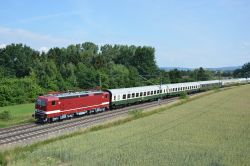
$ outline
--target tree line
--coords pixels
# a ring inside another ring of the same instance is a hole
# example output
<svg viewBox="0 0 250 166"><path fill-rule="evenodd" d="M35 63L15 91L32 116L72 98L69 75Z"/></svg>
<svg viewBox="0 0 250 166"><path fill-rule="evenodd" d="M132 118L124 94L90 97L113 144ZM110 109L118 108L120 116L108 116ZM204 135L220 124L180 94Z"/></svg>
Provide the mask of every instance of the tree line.
<svg viewBox="0 0 250 166"><path fill-rule="evenodd" d="M93 89L100 85L102 89L113 88L133 87L146 85L183 82L212 79L217 76L215 72L210 71L200 68L193 71L181 71L177 70L165 71L160 69L157 65L155 59L155 48L148 46L143 46L111 45L107 44L102 46L99 46L91 42L86 42L81 44L70 45L65 48L52 48L47 52L39 52L23 44L14 44L8 45L4 48L0 49L0 106L29 102L33 102L38 95L45 94L51 91L65 91L72 90Z"/></svg>
<svg viewBox="0 0 250 166"><path fill-rule="evenodd" d="M233 73L234 77L238 77L239 78L240 77L245 78L249 78L250 76L250 62L249 62L245 64L244 64L241 69L236 69Z"/></svg>

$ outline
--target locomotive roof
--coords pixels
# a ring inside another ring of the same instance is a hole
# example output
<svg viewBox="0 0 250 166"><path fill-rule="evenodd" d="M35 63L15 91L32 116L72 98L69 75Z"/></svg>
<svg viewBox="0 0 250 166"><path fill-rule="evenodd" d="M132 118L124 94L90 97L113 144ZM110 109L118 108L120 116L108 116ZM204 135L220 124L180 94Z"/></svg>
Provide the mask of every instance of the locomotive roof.
<svg viewBox="0 0 250 166"><path fill-rule="evenodd" d="M101 94L105 92L103 91L82 91L80 92L69 92L65 93L53 94L44 95L47 97L56 97L61 98L80 96L86 96L90 94Z"/></svg>

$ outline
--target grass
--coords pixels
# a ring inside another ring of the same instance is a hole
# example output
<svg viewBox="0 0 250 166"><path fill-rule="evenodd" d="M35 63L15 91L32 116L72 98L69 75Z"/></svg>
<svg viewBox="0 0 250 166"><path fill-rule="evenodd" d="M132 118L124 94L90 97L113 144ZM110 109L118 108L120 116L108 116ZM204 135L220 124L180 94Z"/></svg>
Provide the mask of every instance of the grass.
<svg viewBox="0 0 250 166"><path fill-rule="evenodd" d="M235 88L209 95L157 113L150 116L146 116L130 122L101 130L95 129L90 132L83 134L79 134L75 136L45 143L41 143L33 147L19 148L13 151L6 152L2 158L8 161L10 165L207 165L211 166L228 165L248 165L250 162L250 101L250 85ZM136 118L139 111L135 111L132 113Z"/></svg>
<svg viewBox="0 0 250 166"><path fill-rule="evenodd" d="M10 115L11 115L11 119L7 120L0 120L0 128L7 127L19 124L31 122L33 121L33 118L31 116L34 111L34 103L30 104L25 104L10 106L0 107L0 112L5 111L3 110L9 111Z"/></svg>

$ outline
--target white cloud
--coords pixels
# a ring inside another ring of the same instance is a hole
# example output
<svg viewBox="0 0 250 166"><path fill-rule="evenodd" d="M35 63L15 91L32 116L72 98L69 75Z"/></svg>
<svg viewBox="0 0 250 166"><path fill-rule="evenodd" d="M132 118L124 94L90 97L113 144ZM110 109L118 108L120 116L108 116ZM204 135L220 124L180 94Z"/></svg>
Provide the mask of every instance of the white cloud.
<svg viewBox="0 0 250 166"><path fill-rule="evenodd" d="M246 48L250 48L250 42L244 42L241 44L241 48L244 48L242 49Z"/></svg>
<svg viewBox="0 0 250 166"><path fill-rule="evenodd" d="M16 29L5 27L1 27L0 25L0 34L1 38L0 39L0 43L4 43L8 44L13 43L22 43L32 47L32 48L39 49L42 47L47 46L53 47L58 46L60 47L65 46L71 43L75 43L73 41L68 39L60 38L53 37L49 35L44 35L32 32L27 30L21 29Z"/></svg>
<svg viewBox="0 0 250 166"><path fill-rule="evenodd" d="M6 46L6 44L0 44L0 49L7 47Z"/></svg>
<svg viewBox="0 0 250 166"><path fill-rule="evenodd" d="M42 52L47 53L49 50L49 48L44 46L40 48L39 51L41 54Z"/></svg>
<svg viewBox="0 0 250 166"><path fill-rule="evenodd" d="M37 16L29 18L23 19L20 20L21 23L27 23L37 21L45 20L55 18L61 17L72 16L76 15L80 15L83 13L79 12L75 11L76 12L70 12L56 13L48 15L41 16Z"/></svg>

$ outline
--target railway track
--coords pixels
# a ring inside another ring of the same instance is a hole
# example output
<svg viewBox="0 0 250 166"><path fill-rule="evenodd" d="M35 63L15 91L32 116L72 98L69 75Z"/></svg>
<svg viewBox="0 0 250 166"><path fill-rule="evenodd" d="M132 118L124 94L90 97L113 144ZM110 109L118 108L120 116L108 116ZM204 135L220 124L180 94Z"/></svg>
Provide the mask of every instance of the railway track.
<svg viewBox="0 0 250 166"><path fill-rule="evenodd" d="M28 144L37 140L44 140L51 135L59 135L75 131L80 128L84 128L89 127L93 125L99 124L114 118L122 116L127 115L129 111L136 109L141 109L150 108L156 106L160 104L164 104L172 102L178 99L178 96L173 98L169 98L161 101L162 102L157 101L146 103L131 106L123 108L110 111L107 111L89 116L85 116L81 117L50 124L41 125L33 123L34 124L27 124L16 126L11 127L3 129L0 129L0 146L8 145L17 143L22 144Z"/></svg>

